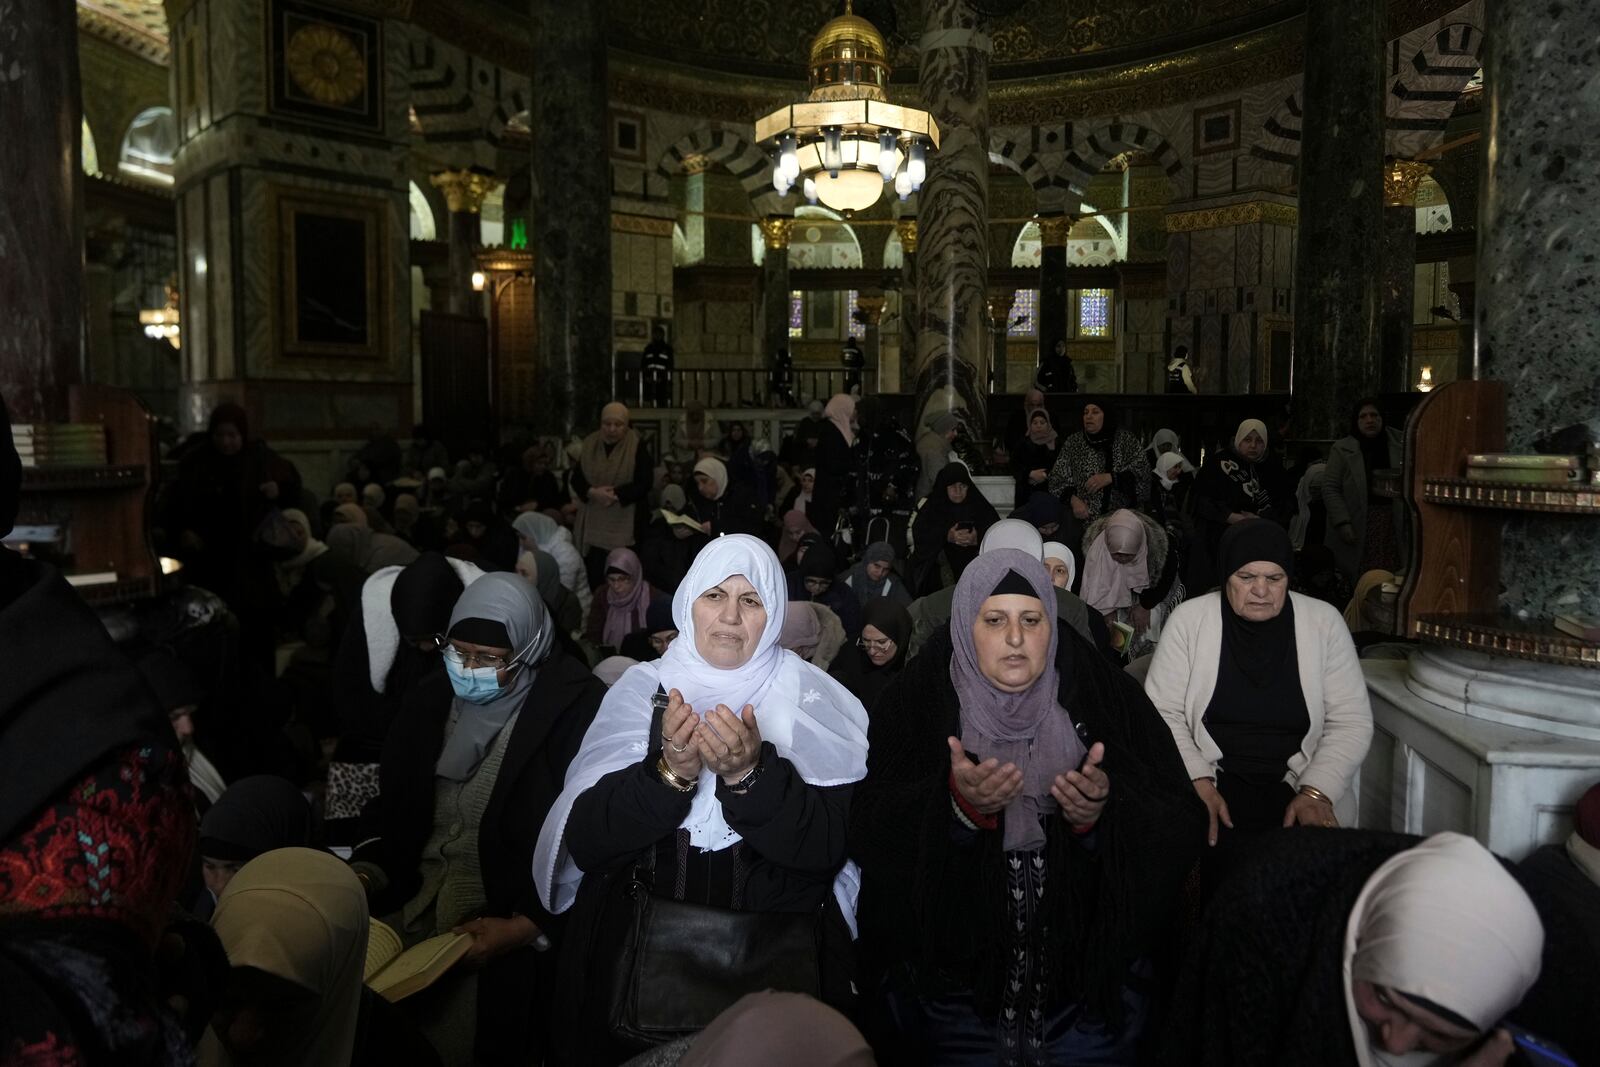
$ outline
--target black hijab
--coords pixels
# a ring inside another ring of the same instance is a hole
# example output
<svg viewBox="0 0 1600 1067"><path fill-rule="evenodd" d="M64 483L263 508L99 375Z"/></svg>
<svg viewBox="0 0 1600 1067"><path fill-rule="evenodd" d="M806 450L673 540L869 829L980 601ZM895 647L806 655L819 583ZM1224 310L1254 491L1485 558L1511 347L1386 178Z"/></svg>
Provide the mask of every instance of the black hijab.
<svg viewBox="0 0 1600 1067"><path fill-rule="evenodd" d="M924 512L939 518L939 530L941 534L951 525L963 521L972 522L985 528L996 520L997 516L992 506L978 489L969 470L964 464L952 462L940 471L923 507ZM963 504L951 502L946 492L950 486L962 483L968 485L968 492Z"/></svg>
<svg viewBox="0 0 1600 1067"><path fill-rule="evenodd" d="M1276 523L1259 517L1230 526L1222 536L1218 550L1221 611L1223 625L1222 653L1252 685L1259 689L1271 686L1287 671L1298 679L1298 669L1295 659L1295 631L1292 598L1286 593L1282 611L1272 619L1259 622L1246 619L1235 613L1227 594L1227 582L1236 571L1252 561L1267 561L1280 565L1287 576L1286 583L1293 578L1293 549L1287 533Z"/></svg>
<svg viewBox="0 0 1600 1067"><path fill-rule="evenodd" d="M1360 447L1370 489L1372 473L1378 470L1387 469L1390 465L1390 458L1386 426L1381 426L1376 436L1368 437L1362 434L1360 427L1360 413L1365 406L1372 406L1379 411L1381 417L1382 410L1375 397L1367 397L1358 401L1352 410L1350 422L1350 432Z"/></svg>
<svg viewBox="0 0 1600 1067"><path fill-rule="evenodd" d="M391 590L390 606L399 634L408 639L444 633L448 628L452 608L464 589L462 581L443 554L429 551L423 554L397 574Z"/></svg>
<svg viewBox="0 0 1600 1067"><path fill-rule="evenodd" d="M1092 446L1099 447L1108 445L1113 440L1116 430L1115 421L1112 410L1103 397L1091 395L1084 397L1078 409L1079 413L1078 428ZM1099 408L1103 414L1102 426L1098 433L1090 434L1082 423L1083 410L1091 404Z"/></svg>
<svg viewBox="0 0 1600 1067"><path fill-rule="evenodd" d="M303 794L291 781L274 775L257 775L241 779L226 789L214 805L207 811L200 824L199 848L202 856L225 861L246 862L266 852L285 847L306 846L311 843L311 809Z"/></svg>
<svg viewBox="0 0 1600 1067"><path fill-rule="evenodd" d="M882 596L868 601L863 619L896 643L896 655L882 667L875 666L860 645L852 645L845 654L838 657L830 674L853 694L869 712L881 694L905 666L912 623L909 613L903 605Z"/></svg>

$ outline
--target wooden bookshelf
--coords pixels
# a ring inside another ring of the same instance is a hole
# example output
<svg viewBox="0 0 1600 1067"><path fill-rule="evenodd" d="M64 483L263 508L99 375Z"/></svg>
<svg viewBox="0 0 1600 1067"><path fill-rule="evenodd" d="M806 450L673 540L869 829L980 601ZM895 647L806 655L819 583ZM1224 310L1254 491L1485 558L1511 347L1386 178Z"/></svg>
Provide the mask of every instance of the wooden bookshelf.
<svg viewBox="0 0 1600 1067"><path fill-rule="evenodd" d="M64 569L67 573L116 571L115 582L77 587L85 601L97 605L120 603L155 595L161 587L161 569L149 538L149 512L158 475L153 419L135 393L105 386L73 386L69 396L69 417L72 422L98 422L105 426L108 462L104 465L23 468L18 524L60 525L66 534Z"/></svg>
<svg viewBox="0 0 1600 1067"><path fill-rule="evenodd" d="M1424 483L1423 496L1427 503L1492 509L1502 511L1526 511L1600 516L1600 485L1567 486L1476 481L1458 477L1429 479Z"/></svg>

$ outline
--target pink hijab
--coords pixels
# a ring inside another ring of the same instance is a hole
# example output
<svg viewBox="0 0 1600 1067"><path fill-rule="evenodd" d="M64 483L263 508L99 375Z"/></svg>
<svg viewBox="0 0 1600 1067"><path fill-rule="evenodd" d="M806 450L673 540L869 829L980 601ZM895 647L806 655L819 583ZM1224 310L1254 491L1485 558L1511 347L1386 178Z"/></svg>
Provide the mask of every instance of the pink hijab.
<svg viewBox="0 0 1600 1067"><path fill-rule="evenodd" d="M778 554L781 563L787 563L793 558L801 540L805 535L819 533L801 509L789 510L783 517Z"/></svg>
<svg viewBox="0 0 1600 1067"><path fill-rule="evenodd" d="M855 411L856 403L852 396L843 393L834 395L824 407L824 416L838 428L847 446L853 445L856 436L851 425L851 417Z"/></svg>
<svg viewBox="0 0 1600 1067"><path fill-rule="evenodd" d="M1081 597L1094 609L1103 613L1133 605L1136 594L1148 587L1147 543L1145 527L1137 515L1130 510L1122 509L1112 514L1101 533L1087 550ZM1135 555L1132 562L1123 565L1112 557L1113 552Z"/></svg>
<svg viewBox="0 0 1600 1067"><path fill-rule="evenodd" d="M643 580L642 563L632 549L624 547L612 550L606 557L606 570L621 570L635 580L631 592L621 596L607 589L607 611L602 633L602 642L614 648L621 646L623 640L628 634L645 626L650 599L650 586Z"/></svg>

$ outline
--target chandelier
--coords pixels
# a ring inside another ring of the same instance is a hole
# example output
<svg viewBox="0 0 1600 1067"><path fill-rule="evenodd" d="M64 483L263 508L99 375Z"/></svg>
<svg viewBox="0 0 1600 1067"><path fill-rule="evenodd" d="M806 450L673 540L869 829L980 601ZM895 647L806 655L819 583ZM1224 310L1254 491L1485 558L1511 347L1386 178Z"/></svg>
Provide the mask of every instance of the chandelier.
<svg viewBox="0 0 1600 1067"><path fill-rule="evenodd" d="M166 305L159 309L144 309L139 312L139 320L146 336L154 340L165 340L175 349L180 348L180 325L179 294L174 280L166 285Z"/></svg>
<svg viewBox="0 0 1600 1067"><path fill-rule="evenodd" d="M851 0L846 0L844 13L825 24L811 44L807 99L777 110L756 122L756 139L774 158L773 188L782 196L798 186L807 200L844 212L861 211L879 201L884 185L891 184L902 201L919 190L926 175L927 152L939 146L939 129L927 111L888 103L886 91L890 74L887 46L883 36L869 21L853 14Z"/></svg>

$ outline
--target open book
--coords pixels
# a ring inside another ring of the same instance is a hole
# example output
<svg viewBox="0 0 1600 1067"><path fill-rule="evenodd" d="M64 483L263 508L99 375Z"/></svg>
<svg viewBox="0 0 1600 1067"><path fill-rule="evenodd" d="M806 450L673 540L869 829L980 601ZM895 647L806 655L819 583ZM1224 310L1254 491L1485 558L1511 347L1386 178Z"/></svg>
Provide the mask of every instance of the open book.
<svg viewBox="0 0 1600 1067"><path fill-rule="evenodd" d="M466 953L472 941L471 935L447 933L430 938L404 950L400 935L385 923L372 918L364 972L365 984L390 1002L396 1002L430 986L453 967Z"/></svg>

